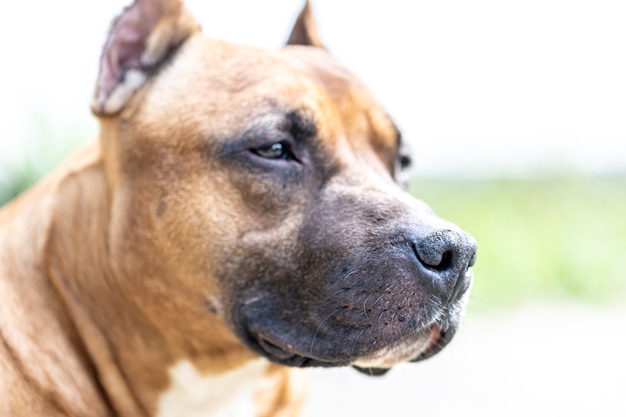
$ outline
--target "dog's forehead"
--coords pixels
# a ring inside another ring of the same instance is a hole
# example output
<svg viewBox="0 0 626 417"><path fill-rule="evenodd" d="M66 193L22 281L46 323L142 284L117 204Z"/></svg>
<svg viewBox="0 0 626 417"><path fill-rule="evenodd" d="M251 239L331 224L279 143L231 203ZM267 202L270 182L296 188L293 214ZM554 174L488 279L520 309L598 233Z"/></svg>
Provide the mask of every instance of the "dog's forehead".
<svg viewBox="0 0 626 417"><path fill-rule="evenodd" d="M146 121L159 120L163 123L163 115L185 115L184 123L188 125L205 126L207 130L224 132L232 126L241 126L250 118L257 116L265 110L270 111L281 109L286 113L304 110L303 114L310 114L325 140L333 143L339 134L352 142L352 147L367 146L383 152L393 152L397 146L397 129L388 115L359 80L323 50L318 48L290 46L275 52L208 39L202 35L189 39L147 94L156 96L159 100L147 100L151 104L142 110ZM181 120L170 120L172 124L180 125ZM204 94L189 94L190 89ZM328 131L331 125L334 132ZM233 123L237 118L240 123Z"/></svg>

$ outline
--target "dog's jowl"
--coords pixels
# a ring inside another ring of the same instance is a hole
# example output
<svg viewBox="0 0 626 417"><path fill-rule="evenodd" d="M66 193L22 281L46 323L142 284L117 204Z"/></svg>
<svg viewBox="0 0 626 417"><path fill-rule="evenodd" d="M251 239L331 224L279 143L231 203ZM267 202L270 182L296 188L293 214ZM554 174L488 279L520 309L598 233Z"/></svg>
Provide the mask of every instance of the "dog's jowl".
<svg viewBox="0 0 626 417"><path fill-rule="evenodd" d="M180 0L137 0L117 17L103 48L92 108L100 123L100 135L48 177L0 211L0 416L296 416L304 397L300 367L351 367L370 375L380 375L399 362L423 360L440 351L453 337L467 300L476 245L471 236L436 216L425 204L406 193L400 181L409 162L397 127L365 87L324 49L306 4L285 47L273 52L207 39Z"/></svg>

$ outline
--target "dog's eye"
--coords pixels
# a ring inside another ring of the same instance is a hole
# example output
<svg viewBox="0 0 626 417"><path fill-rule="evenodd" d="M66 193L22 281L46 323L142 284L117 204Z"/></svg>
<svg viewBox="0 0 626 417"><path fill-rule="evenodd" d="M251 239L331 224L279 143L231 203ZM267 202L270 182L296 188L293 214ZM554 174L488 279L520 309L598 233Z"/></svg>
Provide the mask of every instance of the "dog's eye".
<svg viewBox="0 0 626 417"><path fill-rule="evenodd" d="M403 147L396 161L395 176L396 181L402 188L407 189L410 175L410 169L412 165L412 159L407 150L406 147Z"/></svg>
<svg viewBox="0 0 626 417"><path fill-rule="evenodd" d="M264 158L271 159L281 159L285 160L290 159L294 159L293 155L289 149L288 145L281 142L277 142L264 145L253 150L253 154L254 153Z"/></svg>
<svg viewBox="0 0 626 417"><path fill-rule="evenodd" d="M412 167L412 160L411 156L407 155L400 155L398 159L399 167L402 170L406 170Z"/></svg>

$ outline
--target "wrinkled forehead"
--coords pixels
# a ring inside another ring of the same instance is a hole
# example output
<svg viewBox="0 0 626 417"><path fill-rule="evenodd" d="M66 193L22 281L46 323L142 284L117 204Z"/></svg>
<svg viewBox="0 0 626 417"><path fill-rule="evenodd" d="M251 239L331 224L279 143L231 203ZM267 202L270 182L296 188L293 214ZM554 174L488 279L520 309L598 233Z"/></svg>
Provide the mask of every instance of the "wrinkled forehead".
<svg viewBox="0 0 626 417"><path fill-rule="evenodd" d="M280 111L286 114L297 112L315 124L320 137L329 144L346 140L354 150L373 149L376 154L394 155L398 145L398 131L390 118L360 81L322 49L309 47L289 46L275 52L269 52L256 48L236 45L207 39L200 35L189 40L147 94L156 96L154 100L146 100L141 119L147 123L159 120L158 128L162 130L166 119L178 130L183 125L196 127L206 133L207 137L213 134L227 135L236 133L228 130L250 124L252 119L261 120L265 114Z"/></svg>

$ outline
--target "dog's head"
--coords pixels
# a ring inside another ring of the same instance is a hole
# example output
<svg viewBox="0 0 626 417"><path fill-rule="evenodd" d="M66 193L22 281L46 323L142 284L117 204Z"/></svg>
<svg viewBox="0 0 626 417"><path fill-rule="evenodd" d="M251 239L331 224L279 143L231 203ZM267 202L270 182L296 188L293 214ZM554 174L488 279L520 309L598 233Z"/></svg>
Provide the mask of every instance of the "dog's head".
<svg viewBox="0 0 626 417"><path fill-rule="evenodd" d="M160 296L164 315L183 311L183 305L204 305L248 347L278 363L295 366L352 366L377 374L399 362L423 360L440 350L454 334L468 297L476 244L471 236L436 216L428 206L406 193L402 183L410 160L397 127L365 87L324 49L316 33L308 3L298 19L287 46L275 53L206 39L180 0L136 0L115 22L104 49L93 106L102 126L101 144L113 201L110 246L126 276L150 276L139 282L145 297Z"/></svg>

